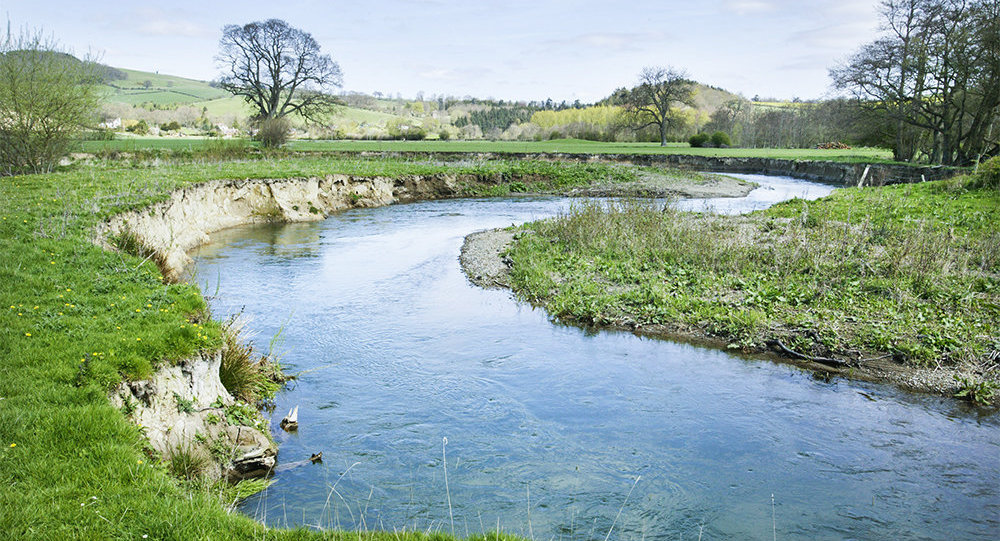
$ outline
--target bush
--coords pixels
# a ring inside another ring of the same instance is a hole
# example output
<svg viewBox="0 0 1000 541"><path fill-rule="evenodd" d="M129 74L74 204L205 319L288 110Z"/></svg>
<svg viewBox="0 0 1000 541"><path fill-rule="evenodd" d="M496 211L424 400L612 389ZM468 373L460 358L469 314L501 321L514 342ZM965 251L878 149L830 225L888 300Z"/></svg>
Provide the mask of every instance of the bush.
<svg viewBox="0 0 1000 541"><path fill-rule="evenodd" d="M26 32L18 36L8 35L5 41L0 41L0 174L42 173L51 171L71 149L81 128L94 124L99 96L95 83L100 80L100 74L93 68L98 64L80 60L61 51L56 44L42 37L41 33L31 34Z"/></svg>
<svg viewBox="0 0 1000 541"><path fill-rule="evenodd" d="M971 187L978 188L990 188L1000 190L1000 156L996 156L980 164L976 172L972 177Z"/></svg>
<svg viewBox="0 0 1000 541"><path fill-rule="evenodd" d="M114 130L103 128L99 128L81 133L79 139L82 141L108 141L116 139Z"/></svg>
<svg viewBox="0 0 1000 541"><path fill-rule="evenodd" d="M731 141L729 135L722 131L715 131L711 136L711 143L716 147L727 147L731 146Z"/></svg>
<svg viewBox="0 0 1000 541"><path fill-rule="evenodd" d="M446 130L441 130L438 135L440 140L445 141L450 139L450 133Z"/></svg>
<svg viewBox="0 0 1000 541"><path fill-rule="evenodd" d="M704 147L709 141L711 137L707 134L703 133L699 133L691 136L688 141L691 147L696 148Z"/></svg>
<svg viewBox="0 0 1000 541"><path fill-rule="evenodd" d="M172 121L161 125L160 128L163 131L175 131L180 130L181 126L177 121Z"/></svg>
<svg viewBox="0 0 1000 541"><path fill-rule="evenodd" d="M139 120L138 122L126 128L126 131L140 135L145 135L149 133L149 127L145 120Z"/></svg>
<svg viewBox="0 0 1000 541"><path fill-rule="evenodd" d="M278 118L267 118L257 122L257 131L253 138L258 141L266 148L278 148L285 144L288 140L290 131L290 124L288 120L282 116Z"/></svg>
<svg viewBox="0 0 1000 541"><path fill-rule="evenodd" d="M406 140L422 140L427 137L427 133L424 129L420 128L414 128L406 131L402 134L402 138Z"/></svg>

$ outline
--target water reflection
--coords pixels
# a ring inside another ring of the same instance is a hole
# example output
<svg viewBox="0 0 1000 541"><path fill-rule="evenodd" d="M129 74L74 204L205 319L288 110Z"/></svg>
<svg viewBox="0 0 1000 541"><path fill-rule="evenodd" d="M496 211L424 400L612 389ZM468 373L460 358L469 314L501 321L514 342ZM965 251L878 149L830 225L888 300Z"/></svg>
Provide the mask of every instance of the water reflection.
<svg viewBox="0 0 1000 541"><path fill-rule="evenodd" d="M215 276L222 276L213 310L221 315L245 308L264 341L285 324L288 369L302 374L292 389L280 395L273 425L291 406L300 405L298 434L278 432L281 462L291 463L323 450L325 461L279 472L271 489L245 502L241 510L270 524L336 528L451 530L450 494L456 534L503 530L539 538L603 539L614 522L614 537L626 539L726 538L771 539L772 524L782 538L990 538L1000 525L999 427L995 418L978 418L953 401L903 393L877 385L818 380L791 367L696 346L551 324L544 312L512 300L507 292L470 287L456 261L463 237L471 231L541 218L564 210L571 202L556 198L521 199L444 201L345 212L320 223L240 228L198 253L198 271L212 292ZM443 482L446 449L449 487ZM785 191L805 189L793 181Z"/></svg>

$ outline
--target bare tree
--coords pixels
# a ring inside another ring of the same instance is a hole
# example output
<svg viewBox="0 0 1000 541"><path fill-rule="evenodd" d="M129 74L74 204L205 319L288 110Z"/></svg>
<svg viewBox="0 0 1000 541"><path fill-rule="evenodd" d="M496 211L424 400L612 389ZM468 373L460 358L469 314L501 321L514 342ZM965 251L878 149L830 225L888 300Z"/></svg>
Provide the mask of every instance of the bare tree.
<svg viewBox="0 0 1000 541"><path fill-rule="evenodd" d="M661 146L666 146L668 131L684 121L677 114L677 107L681 104L693 106L694 90L694 82L686 78L686 73L667 67L645 67L640 74L639 85L626 92L621 97L626 115L632 128L638 130L655 125L660 133Z"/></svg>
<svg viewBox="0 0 1000 541"><path fill-rule="evenodd" d="M95 85L101 81L98 65L88 60L82 61L61 50L55 42L38 32L23 31L20 35L7 37L0 45L0 174L39 173L51 171L76 142L76 135L83 129L93 126L96 120L99 96Z"/></svg>
<svg viewBox="0 0 1000 541"><path fill-rule="evenodd" d="M217 59L224 73L220 79L220 87L244 99L256 109L255 120L277 119L294 113L310 121L317 121L336 107L340 101L330 93L343 84L340 66L327 55L321 54L319 44L310 34L277 19L270 19L265 21L224 27Z"/></svg>
<svg viewBox="0 0 1000 541"><path fill-rule="evenodd" d="M1000 115L1000 0L882 0L883 34L879 39L862 47L847 63L830 70L836 87L847 90L869 107L885 111L895 122L895 158L901 160L911 160L919 146L932 163L963 165L984 154L992 154L1000 150L989 137Z"/></svg>

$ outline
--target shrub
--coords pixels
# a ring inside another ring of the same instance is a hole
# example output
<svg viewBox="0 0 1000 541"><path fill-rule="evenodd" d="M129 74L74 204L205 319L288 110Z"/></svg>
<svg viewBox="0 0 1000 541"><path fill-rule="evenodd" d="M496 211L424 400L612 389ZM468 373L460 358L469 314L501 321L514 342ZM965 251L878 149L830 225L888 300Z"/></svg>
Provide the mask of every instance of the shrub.
<svg viewBox="0 0 1000 541"><path fill-rule="evenodd" d="M446 130L441 130L438 135L440 140L444 141L450 139L450 133Z"/></svg>
<svg viewBox="0 0 1000 541"><path fill-rule="evenodd" d="M971 187L978 188L990 188L1000 190L1000 156L996 156L980 164L976 172L972 177Z"/></svg>
<svg viewBox="0 0 1000 541"><path fill-rule="evenodd" d="M290 124L288 120L282 116L278 118L265 118L257 122L257 131L253 138L258 141L266 148L278 148L285 144L288 140L290 132Z"/></svg>
<svg viewBox="0 0 1000 541"><path fill-rule="evenodd" d="M94 69L96 63L80 60L61 51L56 44L44 38L40 33L11 36L9 31L6 40L0 42L0 174L39 173L49 172L56 166L61 158L69 153L81 128L92 124L95 119L99 95L95 83L100 80L100 73Z"/></svg>
<svg viewBox="0 0 1000 541"><path fill-rule="evenodd" d="M696 148L704 147L709 142L710 138L709 134L702 133L698 133L690 137L688 141L691 147Z"/></svg>
<svg viewBox="0 0 1000 541"><path fill-rule="evenodd" d="M181 128L180 124L176 121L172 121L161 125L160 128L163 131L176 131Z"/></svg>
<svg viewBox="0 0 1000 541"><path fill-rule="evenodd" d="M731 146L731 140L728 134L722 131L717 131L712 134L710 139L712 143L715 147L726 147Z"/></svg>
<svg viewBox="0 0 1000 541"><path fill-rule="evenodd" d="M140 135L145 135L149 133L149 127L145 120L139 120L138 122L126 128L126 131Z"/></svg>
<svg viewBox="0 0 1000 541"><path fill-rule="evenodd" d="M93 130L85 131L80 134L79 139L82 141L108 141L116 139L114 130L103 128L99 128Z"/></svg>
<svg viewBox="0 0 1000 541"><path fill-rule="evenodd" d="M422 140L427 137L427 133L424 129L420 128L414 128L406 131L402 134L402 138L406 140Z"/></svg>

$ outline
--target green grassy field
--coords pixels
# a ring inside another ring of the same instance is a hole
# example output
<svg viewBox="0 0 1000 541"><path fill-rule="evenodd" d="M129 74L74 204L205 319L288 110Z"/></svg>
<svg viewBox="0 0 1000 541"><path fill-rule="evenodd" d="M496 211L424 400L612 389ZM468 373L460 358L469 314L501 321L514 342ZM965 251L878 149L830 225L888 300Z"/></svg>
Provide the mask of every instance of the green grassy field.
<svg viewBox="0 0 1000 541"><path fill-rule="evenodd" d="M687 143L675 143L663 148L655 143L607 143L570 139L533 142L476 141L329 141L295 140L286 145L289 150L308 152L445 152L468 153L566 153L589 154L681 154L703 156L738 157L758 157L797 160L864 162L890 162L891 151L873 148L862 148L843 150L794 149L692 148ZM132 138L109 141L87 141L82 143L82 151L95 152L102 149L111 149L124 151L142 149L174 149L181 148L194 149L205 143L205 139L181 138Z"/></svg>
<svg viewBox="0 0 1000 541"><path fill-rule="evenodd" d="M186 105L229 97L228 93L223 90L210 86L207 82L167 75L124 69L120 69L127 75L127 79L110 81L102 89L108 101L135 105L147 103L161 106ZM149 86L144 85L148 80Z"/></svg>
<svg viewBox="0 0 1000 541"><path fill-rule="evenodd" d="M586 204L556 219L526 225L512 251L514 288L521 297L544 304L554 316L586 324L630 327L664 326L683 335L715 337L735 348L747 351L770 350L776 341L808 356L840 359L866 366L860 359L890 358L913 367L942 367L966 378L964 385L985 402L1000 388L1000 374L990 359L1000 352L1000 195L996 189L969 189L958 180L870 189L844 189L816 202L793 200L749 216L711 216L672 211L648 203Z"/></svg>
<svg viewBox="0 0 1000 541"><path fill-rule="evenodd" d="M451 167L425 162L312 157L231 162L210 162L153 166L116 163L81 167L62 173L4 178L0 185L0 310L0 454L0 529L5 539L255 539L449 539L438 533L346 533L267 530L247 517L226 511L223 504L232 504L233 491L196 482L183 482L168 475L167 467L146 451L142 431L109 403L107 391L121 379L146 377L154 368L200 350L220 347L220 324L205 319L207 306L198 288L184 284L163 284L155 264L130 255L105 251L92 243L94 226L110 216L164 200L172 190L189 183L228 178L293 178L339 173L367 176L394 176L448 172L476 174L500 182L504 193L526 190L554 190L595 181L635 180L626 168L605 165L510 161ZM510 180L521 175L537 180L522 184ZM472 186L468 186L468 194L494 194Z"/></svg>

